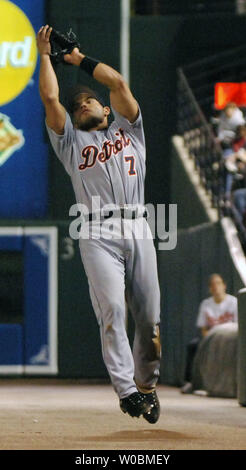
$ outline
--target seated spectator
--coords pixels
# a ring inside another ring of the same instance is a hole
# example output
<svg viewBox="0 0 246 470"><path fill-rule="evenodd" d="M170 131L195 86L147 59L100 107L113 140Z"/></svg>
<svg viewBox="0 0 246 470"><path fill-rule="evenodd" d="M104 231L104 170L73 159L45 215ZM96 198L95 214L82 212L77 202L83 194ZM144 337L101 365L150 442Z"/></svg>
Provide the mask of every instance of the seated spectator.
<svg viewBox="0 0 246 470"><path fill-rule="evenodd" d="M246 163L246 125L239 125L236 131L236 138L231 142L231 147L224 150L223 155L225 162L225 167L227 171L226 177L225 186L226 199L230 199L234 181L237 180L243 180L243 175L244 167Z"/></svg>
<svg viewBox="0 0 246 470"><path fill-rule="evenodd" d="M228 323L219 324L212 328L205 337L203 337L195 356L192 371L192 380L194 391L201 391L208 396L232 398L237 398L238 382L237 368L238 364L238 324L235 322L226 322Z"/></svg>
<svg viewBox="0 0 246 470"><path fill-rule="evenodd" d="M201 340L214 326L224 323L231 322L237 322L237 298L231 295L226 293L226 284L222 277L218 274L212 274L209 278L209 290L211 294L211 297L207 298L201 302L196 325L199 330L199 336L195 338L188 344L187 351L185 378L185 383L181 389L181 393L192 393L193 389L192 378L192 370L194 358Z"/></svg>
<svg viewBox="0 0 246 470"><path fill-rule="evenodd" d="M233 193L233 198L235 206L238 212L238 215L240 222L246 226L246 188L242 188L235 190Z"/></svg>
<svg viewBox="0 0 246 470"><path fill-rule="evenodd" d="M246 161L246 125L239 125L236 130L236 134L235 138L231 143L230 147L224 150L223 155L226 160L226 162L231 161L235 162L234 161L238 158L242 160L242 161Z"/></svg>
<svg viewBox="0 0 246 470"><path fill-rule="evenodd" d="M218 140L221 144L222 148L226 148L230 147L231 143L236 136L236 130L239 125L245 124L245 120L242 111L237 107L235 103L229 101L221 113L219 120L217 135Z"/></svg>

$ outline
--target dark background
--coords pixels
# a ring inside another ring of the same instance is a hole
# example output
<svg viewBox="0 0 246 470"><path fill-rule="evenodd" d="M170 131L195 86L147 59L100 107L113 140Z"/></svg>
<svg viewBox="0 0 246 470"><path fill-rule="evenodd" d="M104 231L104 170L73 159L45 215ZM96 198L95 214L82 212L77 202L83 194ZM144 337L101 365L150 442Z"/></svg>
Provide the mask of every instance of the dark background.
<svg viewBox="0 0 246 470"><path fill-rule="evenodd" d="M177 109L176 98L176 68L201 58L233 48L245 42L246 17L234 14L231 1L226 13L197 13L194 2L188 2L193 7L185 12L183 6L176 2L167 11L175 14L157 15L132 15L130 27L131 44L130 55L130 82L131 88L142 109L143 114L147 148L146 203L167 203L172 201L171 186L171 153L170 136L176 132ZM120 0L110 0L106 2L100 0L87 1L65 0L48 0L47 5L47 18L49 23L57 29L65 31L72 27L78 36L84 52L109 64L119 70L120 58ZM67 219L70 205L75 201L69 178L51 151L49 195L50 204L49 217L57 219ZM66 104L66 95L73 85L81 82L93 87L107 98L107 91L78 68L60 65L57 70L61 91L61 100ZM178 7L182 14L177 14Z"/></svg>
<svg viewBox="0 0 246 470"><path fill-rule="evenodd" d="M177 8L166 15L152 15L132 14L130 26L130 86L141 107L143 113L147 150L146 203L178 203L178 222L180 227L187 227L207 221L206 215L201 213L198 205L194 206L195 194L191 197L188 183L184 184L184 176L172 151L171 136L175 134L177 119L176 84L176 67L241 45L245 39L246 17L236 15L233 11L217 13L198 13L194 11L177 13ZM239 284L232 281L231 276L235 275L229 255L224 257L222 247L218 254L218 246L226 247L220 228L206 225L192 236L183 232L179 235L177 248L171 252L158 252L159 273L162 298L162 324L163 358L161 378L164 383L180 384L184 365L185 346L195 333L195 320L199 303L207 294L207 277L212 271L224 270L230 293L235 294ZM59 374L64 376L108 377L101 358L98 330L88 295L87 281L81 263L77 245L74 241L75 256L69 261L62 260L60 247L59 284ZM48 22L58 30L65 31L72 27L78 36L84 52L107 63L119 70L120 58L120 0L69 1L63 0L50 0L47 5ZM65 220L59 226L60 245L68 234L69 208L75 201L70 179L50 148L50 209L49 218ZM107 91L78 68L60 65L57 70L61 91L61 99L65 105L67 93L78 81L95 88L107 99ZM130 318L128 330L131 341L133 336L133 324ZM211 237L211 243L206 247L204 240ZM184 209L187 199L190 207ZM202 239L203 243L202 255L200 251ZM209 258L205 249L210 250Z"/></svg>
<svg viewBox="0 0 246 470"><path fill-rule="evenodd" d="M133 7L130 25L131 46L130 53L130 86L141 107L144 120L147 149L146 203L178 203L178 226L187 230L178 234L178 244L174 251L157 252L162 300L162 327L163 359L161 377L162 383L179 384L183 373L185 346L195 333L195 320L199 303L207 294L207 276L215 270L224 274L230 294L235 294L241 285L233 266L219 224L206 224L207 219L188 180L184 177L180 163L171 146L171 136L175 134L177 121L176 70L178 66L188 64L195 60L239 46L245 42L246 17L237 15L227 1L228 9L222 8L219 13L197 11L198 2L187 0L185 9L183 2L154 2L155 8L144 14L140 7L147 6L146 2L135 2L136 11ZM38 223L57 226L59 235L58 324L58 341L59 377L79 377L102 378L108 377L102 361L98 328L89 297L87 280L82 265L77 241L72 241L71 257L66 257L69 229L69 208L75 201L70 179L49 145L49 211L46 218ZM68 31L71 26L80 40L82 51L120 70L120 0L48 0L46 6L47 22L60 31ZM60 97L65 106L69 90L79 82L94 87L107 100L107 91L78 68L61 65L56 69L60 87ZM36 225L36 221L12 221L11 225L20 224ZM133 325L130 319L128 331L132 342ZM21 276L22 260L18 260L17 274ZM158 12L157 7L165 3L167 10ZM43 125L43 141L49 141ZM190 232L188 228L199 224L199 228ZM6 221L0 220L1 225L6 225Z"/></svg>

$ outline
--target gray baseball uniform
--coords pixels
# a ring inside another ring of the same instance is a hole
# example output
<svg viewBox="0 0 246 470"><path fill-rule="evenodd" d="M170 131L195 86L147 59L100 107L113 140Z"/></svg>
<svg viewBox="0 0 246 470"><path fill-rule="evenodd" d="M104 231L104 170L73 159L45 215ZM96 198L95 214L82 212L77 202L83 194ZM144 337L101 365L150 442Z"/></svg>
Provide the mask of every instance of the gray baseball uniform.
<svg viewBox="0 0 246 470"><path fill-rule="evenodd" d="M119 229L124 237L108 239L105 223L100 238L80 238L81 256L88 279L91 299L100 329L103 357L115 390L121 399L140 389L144 392L154 388L159 376L160 354L159 324L160 320L160 295L157 271L156 254L148 223L141 215L134 220L120 217L114 221L114 228ZM71 178L77 202L87 206L90 214L92 211L92 196L100 196L100 208L107 204L115 204L120 207L137 208L144 208L145 150L145 142L141 110L135 122L131 123L113 109L114 121L107 129L87 132L75 129L67 113L64 135L58 135L47 126L50 139L55 152ZM132 353L125 328L125 297L135 322L135 335ZM148 236L138 236L143 228Z"/></svg>

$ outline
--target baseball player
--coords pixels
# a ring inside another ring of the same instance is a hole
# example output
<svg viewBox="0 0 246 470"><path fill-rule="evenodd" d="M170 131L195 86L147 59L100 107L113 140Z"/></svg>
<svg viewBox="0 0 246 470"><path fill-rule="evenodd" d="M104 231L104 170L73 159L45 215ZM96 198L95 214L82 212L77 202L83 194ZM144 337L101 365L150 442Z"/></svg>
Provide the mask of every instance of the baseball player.
<svg viewBox="0 0 246 470"><path fill-rule="evenodd" d="M46 112L46 125L50 140L55 152L71 178L77 202L86 205L89 214L84 224L93 225L96 213L92 203L93 196L99 196L102 206L110 204L120 209L106 214L100 209L99 225L104 226L101 237L80 237L80 252L88 280L91 299L100 329L103 358L115 390L119 397L121 410L133 417L143 416L149 423L156 423L160 414L160 406L156 391L156 385L159 375L161 349L159 332L160 314L160 295L157 271L156 254L146 217L144 201L145 155L145 143L141 111L127 84L119 73L109 66L87 56L75 47L70 54L64 55L64 61L72 65L79 67L109 89L111 109L103 103L94 91L82 87L73 97L70 116L59 100L59 86L50 58L51 51L50 38L52 28L47 25L41 27L37 35L37 44L41 59L40 68L40 93ZM135 322L135 337L132 351L129 344L125 324L125 299L130 308ZM112 238L108 237L104 222L111 217L114 221L114 227L118 228L124 236ZM141 238L138 234L144 226L148 235ZM112 109L114 121L109 125L108 117Z"/></svg>

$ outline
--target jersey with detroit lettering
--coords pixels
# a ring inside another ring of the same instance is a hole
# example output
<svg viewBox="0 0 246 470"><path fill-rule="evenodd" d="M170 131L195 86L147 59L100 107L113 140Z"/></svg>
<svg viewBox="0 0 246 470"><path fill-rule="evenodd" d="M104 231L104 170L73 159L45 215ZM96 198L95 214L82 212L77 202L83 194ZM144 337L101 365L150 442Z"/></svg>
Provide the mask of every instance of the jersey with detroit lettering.
<svg viewBox="0 0 246 470"><path fill-rule="evenodd" d="M63 135L58 135L46 125L51 143L56 154L64 166L71 178L77 203L85 204L89 211L92 212L92 196L100 196L100 207L110 203L118 206L129 205L137 206L144 205L144 188L146 152L144 132L141 112L139 108L139 114L135 122L131 123L116 111L113 108L114 120L107 129L95 131L83 131L74 128L70 116L66 112L66 121ZM98 209L93 206L93 210Z"/></svg>

